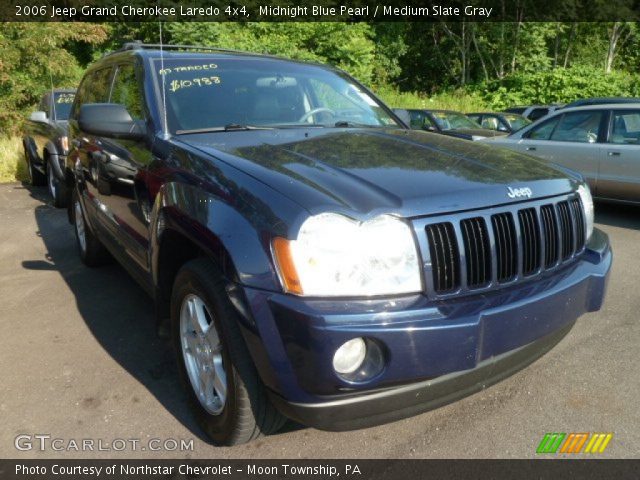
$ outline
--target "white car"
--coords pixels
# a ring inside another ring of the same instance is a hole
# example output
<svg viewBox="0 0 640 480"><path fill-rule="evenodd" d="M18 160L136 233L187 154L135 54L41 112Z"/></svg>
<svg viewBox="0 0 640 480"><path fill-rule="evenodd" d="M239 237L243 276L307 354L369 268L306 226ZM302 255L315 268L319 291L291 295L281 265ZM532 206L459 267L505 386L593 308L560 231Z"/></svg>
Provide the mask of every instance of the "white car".
<svg viewBox="0 0 640 480"><path fill-rule="evenodd" d="M607 104L561 109L508 136L483 139L482 142L533 155L580 172L588 182L594 197L601 199L636 204L640 204L640 103L632 104Z"/></svg>

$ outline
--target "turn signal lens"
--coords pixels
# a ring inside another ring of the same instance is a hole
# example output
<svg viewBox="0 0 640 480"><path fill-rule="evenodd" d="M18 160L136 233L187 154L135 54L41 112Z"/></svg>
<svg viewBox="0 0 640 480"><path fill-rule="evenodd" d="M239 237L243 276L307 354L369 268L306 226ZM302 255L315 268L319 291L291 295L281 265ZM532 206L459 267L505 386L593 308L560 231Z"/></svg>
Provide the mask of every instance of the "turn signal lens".
<svg viewBox="0 0 640 480"><path fill-rule="evenodd" d="M286 290L289 292L300 295L303 293L299 278L291 254L290 244L289 240L280 237L276 237L273 242L273 247L278 270L280 273L282 281Z"/></svg>

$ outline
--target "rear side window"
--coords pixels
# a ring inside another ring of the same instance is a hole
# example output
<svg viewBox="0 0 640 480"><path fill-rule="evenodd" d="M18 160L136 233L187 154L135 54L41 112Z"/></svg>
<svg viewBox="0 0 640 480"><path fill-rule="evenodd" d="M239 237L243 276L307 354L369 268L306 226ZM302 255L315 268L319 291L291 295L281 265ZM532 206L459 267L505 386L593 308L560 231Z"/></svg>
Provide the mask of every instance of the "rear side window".
<svg viewBox="0 0 640 480"><path fill-rule="evenodd" d="M95 71L85 76L77 90L73 105L71 117L77 118L81 106L88 103L104 103L108 101L112 68L110 67Z"/></svg>
<svg viewBox="0 0 640 480"><path fill-rule="evenodd" d="M409 111L410 117L410 127L413 129L422 129L425 127L431 126L431 123L425 113L417 111Z"/></svg>
<svg viewBox="0 0 640 480"><path fill-rule="evenodd" d="M124 105L134 120L143 120L145 116L143 106L143 100L136 77L134 65L130 64L119 66L114 79L110 102Z"/></svg>
<svg viewBox="0 0 640 480"><path fill-rule="evenodd" d="M553 118L530 130L527 137L533 140L548 140L550 137L554 129L558 123L560 116L558 116Z"/></svg>
<svg viewBox="0 0 640 480"><path fill-rule="evenodd" d="M588 111L586 112L573 112L563 115L561 120L553 132L550 140L557 141L588 143L594 143L597 141L602 113L597 111Z"/></svg>
<svg viewBox="0 0 640 480"><path fill-rule="evenodd" d="M533 121L534 121L545 116L549 113L549 109L547 108L535 108L537 109L533 109L529 115L529 119Z"/></svg>
<svg viewBox="0 0 640 480"><path fill-rule="evenodd" d="M483 119L481 125L484 129L485 128L493 130L498 130L499 126L500 126L497 118L495 117L483 117Z"/></svg>
<svg viewBox="0 0 640 480"><path fill-rule="evenodd" d="M624 110L620 111L614 111L613 114L611 129L611 133L608 142L615 144L632 144L636 145L640 143L640 111L636 110Z"/></svg>

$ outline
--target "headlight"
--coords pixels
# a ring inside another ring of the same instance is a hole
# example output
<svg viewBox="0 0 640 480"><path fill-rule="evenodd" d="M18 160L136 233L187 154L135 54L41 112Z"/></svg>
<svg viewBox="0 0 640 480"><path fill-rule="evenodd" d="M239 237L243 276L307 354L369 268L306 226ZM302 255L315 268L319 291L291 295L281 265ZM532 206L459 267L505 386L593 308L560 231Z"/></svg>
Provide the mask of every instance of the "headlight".
<svg viewBox="0 0 640 480"><path fill-rule="evenodd" d="M594 226L594 208L592 196L589 188L587 184L583 184L579 186L578 190L584 210L585 214L586 230L586 240L588 241L592 234Z"/></svg>
<svg viewBox="0 0 640 480"><path fill-rule="evenodd" d="M362 223L338 214L325 213L308 218L301 227L296 240L276 238L273 245L277 265L285 291L300 295L323 296L367 296L419 292L421 288L420 272L416 246L409 226L401 220L389 215L383 215Z"/></svg>

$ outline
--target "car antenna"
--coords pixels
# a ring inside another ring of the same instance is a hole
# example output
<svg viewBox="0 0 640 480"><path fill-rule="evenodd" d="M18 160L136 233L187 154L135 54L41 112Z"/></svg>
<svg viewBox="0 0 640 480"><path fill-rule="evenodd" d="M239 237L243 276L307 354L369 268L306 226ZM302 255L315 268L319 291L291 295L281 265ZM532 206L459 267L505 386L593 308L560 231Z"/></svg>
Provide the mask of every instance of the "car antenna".
<svg viewBox="0 0 640 480"><path fill-rule="evenodd" d="M169 137L167 121L166 100L166 90L165 85L166 73L164 67L163 43L162 28L162 23L163 22L159 21L159 29L160 51L161 74L162 100L163 129L163 138L168 139Z"/></svg>
<svg viewBox="0 0 640 480"><path fill-rule="evenodd" d="M52 112L52 120L55 122L57 119L57 114L55 106L54 95L54 87L51 69L50 63L48 61L48 67L50 80L51 92L50 104L48 108L51 108Z"/></svg>

